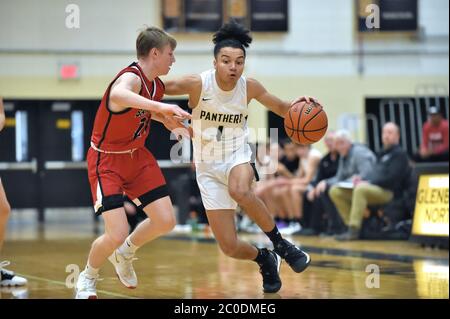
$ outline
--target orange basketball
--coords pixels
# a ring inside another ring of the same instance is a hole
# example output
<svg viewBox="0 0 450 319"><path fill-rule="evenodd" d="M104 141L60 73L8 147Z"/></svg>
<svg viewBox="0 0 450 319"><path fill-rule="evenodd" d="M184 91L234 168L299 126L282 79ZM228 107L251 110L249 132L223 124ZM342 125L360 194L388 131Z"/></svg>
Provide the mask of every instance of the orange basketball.
<svg viewBox="0 0 450 319"><path fill-rule="evenodd" d="M303 101L293 105L285 117L284 122L285 130L288 136L296 143L306 145L318 142L326 133L328 126L328 121L327 116L321 105L313 102L309 103Z"/></svg>

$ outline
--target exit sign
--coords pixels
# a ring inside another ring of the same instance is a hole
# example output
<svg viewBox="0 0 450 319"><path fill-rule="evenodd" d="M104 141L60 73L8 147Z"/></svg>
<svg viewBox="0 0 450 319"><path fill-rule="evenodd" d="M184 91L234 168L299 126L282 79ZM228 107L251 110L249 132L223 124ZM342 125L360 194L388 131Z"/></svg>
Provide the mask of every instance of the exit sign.
<svg viewBox="0 0 450 319"><path fill-rule="evenodd" d="M79 79L80 74L79 69L79 65L76 63L63 63L59 65L59 78L62 80L70 80Z"/></svg>

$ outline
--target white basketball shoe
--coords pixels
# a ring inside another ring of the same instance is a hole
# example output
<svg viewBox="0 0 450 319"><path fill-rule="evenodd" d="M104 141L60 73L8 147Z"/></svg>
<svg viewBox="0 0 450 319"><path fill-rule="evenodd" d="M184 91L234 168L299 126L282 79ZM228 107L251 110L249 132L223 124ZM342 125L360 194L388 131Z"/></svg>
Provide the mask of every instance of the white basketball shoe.
<svg viewBox="0 0 450 319"><path fill-rule="evenodd" d="M76 299L97 299L96 286L99 275L97 274L96 276L92 277L88 276L84 271L80 273L76 286Z"/></svg>
<svg viewBox="0 0 450 319"><path fill-rule="evenodd" d="M137 260L137 258L134 258L134 254L128 255L122 254L117 248L112 255L108 259L113 265L115 269L117 275L122 284L128 288L132 289L136 288L138 283L137 276L135 272L132 264L134 260Z"/></svg>

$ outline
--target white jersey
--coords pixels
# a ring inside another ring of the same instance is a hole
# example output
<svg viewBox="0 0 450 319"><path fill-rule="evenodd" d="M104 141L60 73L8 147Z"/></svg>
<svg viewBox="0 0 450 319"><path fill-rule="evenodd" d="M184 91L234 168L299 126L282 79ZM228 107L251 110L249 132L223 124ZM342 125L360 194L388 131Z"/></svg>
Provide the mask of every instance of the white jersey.
<svg viewBox="0 0 450 319"><path fill-rule="evenodd" d="M194 158L196 162L219 161L217 160L227 161L230 156L240 150L247 148L248 138L248 134L247 120L248 116L247 93L247 85L245 77L241 77L232 91L223 91L218 85L215 77L216 71L212 69L201 74L202 84L202 90L198 105L193 109L192 116Z"/></svg>

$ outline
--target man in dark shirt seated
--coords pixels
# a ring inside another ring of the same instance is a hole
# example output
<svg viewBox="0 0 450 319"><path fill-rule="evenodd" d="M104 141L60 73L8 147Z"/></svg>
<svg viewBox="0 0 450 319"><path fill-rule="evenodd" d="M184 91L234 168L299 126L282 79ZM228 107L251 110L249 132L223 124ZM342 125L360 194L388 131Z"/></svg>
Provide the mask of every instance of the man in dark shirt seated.
<svg viewBox="0 0 450 319"><path fill-rule="evenodd" d="M324 139L324 141L328 152L320 161L317 175L311 183L311 187L308 193L308 198L314 199L314 193L313 188L318 185L320 181L330 178L336 175L338 166L339 158L339 154L335 146L335 131L329 131Z"/></svg>
<svg viewBox="0 0 450 319"><path fill-rule="evenodd" d="M334 220L337 214L331 211L335 211L335 207L328 207L325 200L322 200L323 195L316 193L316 186L322 181L335 176L337 171L339 159L339 154L335 146L335 131L329 131L325 137L324 142L328 152L320 161L317 174L313 181L308 186L308 190L306 194L305 209L305 227L298 233L301 235L315 235L324 231L335 231L339 222Z"/></svg>
<svg viewBox="0 0 450 319"><path fill-rule="evenodd" d="M382 138L383 142L383 150L378 154L376 163L373 168L364 180L356 177L353 181L353 189L344 188L337 186L333 186L330 191L330 196L344 221L349 226L348 231L336 237L337 240L347 241L348 240L354 240L359 238L364 213L368 205L383 205L388 203L397 195L401 194L402 190L402 181L410 175L410 169L407 153L399 146L400 136L400 131L398 126L393 123L386 123L383 128Z"/></svg>

